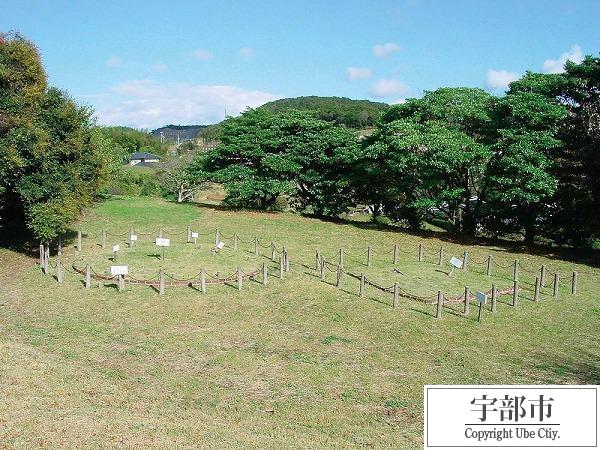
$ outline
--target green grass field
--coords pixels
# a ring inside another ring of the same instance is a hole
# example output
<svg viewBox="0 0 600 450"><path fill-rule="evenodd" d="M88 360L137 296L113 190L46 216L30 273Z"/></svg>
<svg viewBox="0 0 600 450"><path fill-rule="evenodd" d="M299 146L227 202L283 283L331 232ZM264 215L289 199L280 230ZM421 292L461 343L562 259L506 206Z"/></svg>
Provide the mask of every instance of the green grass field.
<svg viewBox="0 0 600 450"><path fill-rule="evenodd" d="M113 285L86 290L79 275L67 273L63 284L41 274L35 256L0 248L0 397L0 442L10 447L115 446L180 447L371 447L418 448L422 446L423 384L592 383L600 382L600 347L598 342L600 269L549 255L524 254L511 247L473 245L468 247L446 240L444 234L427 233L420 236L358 222L335 223L284 213L275 214L231 211L215 206L180 205L150 198L114 198L89 209L82 218L83 250L77 255L73 240L64 246L63 263L86 260L99 272L111 266L112 244L120 244L118 264L128 264L132 273L149 278L161 268L183 279L195 276L203 267L212 275L233 273L238 266L248 272L268 261L271 275L268 285L246 280L240 293L234 285L210 286L206 296L189 287L167 288L165 297L149 287L128 285L120 294ZM517 257L522 265L520 307L510 307L511 296L500 296L497 313L485 309L482 323L478 323L475 303L465 318L460 304L446 305L441 319L435 319L435 306L401 298L399 308L391 307L392 295L367 286L365 299L358 298L358 280L345 276L339 289L334 286L335 274L328 271L324 283L313 269L318 248L332 264L341 245L346 251L345 269L388 287L396 281L402 289L421 295L434 295L439 288L448 296L461 294L465 285L478 290L512 287L512 263ZM273 241L289 250L291 269L281 281L266 248L254 257L252 240L256 236L266 245ZM447 257L469 250L470 270L447 276L448 266L438 267L436 253L442 244ZM539 303L533 302L532 284L541 264L547 264L549 274ZM173 242L161 263L153 240L160 226ZM215 228L219 228L227 245L219 255L211 256ZM203 234L197 245L185 243L186 226ZM396 242L401 250L397 266L404 274L393 273L391 249ZM141 239L132 249L126 246L128 230L133 225ZM559 297L552 298L551 282L554 271L561 274ZM579 273L578 293L571 296L569 277L574 269ZM496 264L491 277L485 275L485 259L491 254ZM99 246L102 228L110 232L105 250ZM426 261L417 263L417 246L423 242ZM370 268L365 266L367 245L375 250ZM231 246L233 232L243 239L235 253Z"/></svg>

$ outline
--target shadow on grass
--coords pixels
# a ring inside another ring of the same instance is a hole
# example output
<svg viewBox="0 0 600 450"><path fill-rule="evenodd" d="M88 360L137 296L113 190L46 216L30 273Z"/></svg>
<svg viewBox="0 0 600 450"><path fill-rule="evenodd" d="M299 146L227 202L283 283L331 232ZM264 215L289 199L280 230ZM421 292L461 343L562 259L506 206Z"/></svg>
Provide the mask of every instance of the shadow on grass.
<svg viewBox="0 0 600 450"><path fill-rule="evenodd" d="M600 359L596 356L589 352L582 355L577 355L577 360L563 356L559 356L551 352L535 353L530 362L524 369L528 373L535 373L535 379L543 384L584 384L595 385L600 384Z"/></svg>

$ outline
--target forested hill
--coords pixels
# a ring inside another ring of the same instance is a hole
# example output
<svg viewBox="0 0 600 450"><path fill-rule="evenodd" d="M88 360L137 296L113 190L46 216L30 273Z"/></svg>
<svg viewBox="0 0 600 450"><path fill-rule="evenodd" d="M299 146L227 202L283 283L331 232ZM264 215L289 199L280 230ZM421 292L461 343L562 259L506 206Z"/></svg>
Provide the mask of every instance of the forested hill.
<svg viewBox="0 0 600 450"><path fill-rule="evenodd" d="M188 139L195 139L198 133L203 129L207 127L207 125L169 125L165 126L151 131L151 134L156 137L160 137L161 131L165 139L176 141L179 135L179 140Z"/></svg>
<svg viewBox="0 0 600 450"><path fill-rule="evenodd" d="M307 96L306 97L288 98L273 101L265 104L260 107L276 113L283 112L294 109L314 112L318 118L355 128L361 128L374 125L375 122L380 113L384 111L390 106L385 103L375 102L364 100L357 100L341 97L329 97Z"/></svg>

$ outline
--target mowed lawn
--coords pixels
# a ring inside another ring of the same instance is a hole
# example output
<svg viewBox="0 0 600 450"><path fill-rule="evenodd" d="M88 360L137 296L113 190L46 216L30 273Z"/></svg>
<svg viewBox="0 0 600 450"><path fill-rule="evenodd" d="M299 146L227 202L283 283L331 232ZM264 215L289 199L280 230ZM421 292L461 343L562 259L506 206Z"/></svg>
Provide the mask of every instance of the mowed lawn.
<svg viewBox="0 0 600 450"><path fill-rule="evenodd" d="M267 261L271 274L267 287L257 281L245 281L241 293L234 285L208 286L207 295L189 287L168 288L164 297L150 287L129 286L120 294L111 284L86 290L79 275L67 273L64 284L41 274L35 256L0 248L0 443L10 447L134 446L157 447L336 447L417 448L422 446L423 384L592 383L600 382L600 350L598 331L600 312L600 269L549 255L520 254L513 248L469 246L438 239L444 235L417 235L390 229L376 229L365 223L333 223L286 213L274 214L231 211L212 206L181 205L148 198L113 198L87 210L79 225L84 235L82 253L76 254L73 239L64 246L63 263L91 264L98 273L110 266L112 244L121 245L117 263L129 265L133 274L148 278L157 273L162 264L168 274L182 278L195 277L202 267L212 276L231 275L239 265L247 273ZM462 293L465 285L478 290L512 287L512 261L520 259L522 292L518 309L510 306L511 296L500 296L496 314L487 307L479 324L474 302L469 317L462 316L462 304L447 304L440 319L435 319L435 306L401 298L399 308L391 307L392 295L367 286L365 298L358 298L358 280L344 275L340 288L334 287L335 273L327 271L324 283L313 269L317 248L334 265L341 245L346 251L345 271L365 275L386 288L395 282L411 293L432 296L440 289L449 297ZM256 235L266 247L272 240L289 251L291 268L282 281L267 248L254 257L252 241ZM448 265L438 266L436 253L443 245L446 259L468 250L471 260L468 271L447 276ZM541 263L549 268L540 303L533 302L532 284ZM152 240L160 226L172 240L163 263ZM218 227L227 246L217 257L209 254ZM186 226L203 234L196 245L185 243ZM141 239L131 250L126 244L128 231L133 225ZM401 249L396 267L405 274L393 273L391 249L395 242ZM578 294L570 295L570 277L573 269L579 272ZM559 272L561 283L558 298L552 298L552 273ZM492 277L485 275L485 259L492 254L495 263ZM374 247L371 267L365 266L367 245ZM237 253L231 248L233 232L242 238ZM102 228L108 229L107 248L99 247ZM419 242L425 247L425 262L416 262Z"/></svg>

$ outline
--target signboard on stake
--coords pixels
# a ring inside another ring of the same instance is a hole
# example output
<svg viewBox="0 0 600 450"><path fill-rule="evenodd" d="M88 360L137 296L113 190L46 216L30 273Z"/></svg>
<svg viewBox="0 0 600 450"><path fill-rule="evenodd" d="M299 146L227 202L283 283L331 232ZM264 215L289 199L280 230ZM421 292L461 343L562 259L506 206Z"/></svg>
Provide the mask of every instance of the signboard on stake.
<svg viewBox="0 0 600 450"><path fill-rule="evenodd" d="M156 245L159 246L165 247L170 246L170 239L166 238L156 238Z"/></svg>
<svg viewBox="0 0 600 450"><path fill-rule="evenodd" d="M476 299L479 305L478 320L479 323L481 321L481 317L483 306L486 304L487 300L487 296L484 292L478 291L476 293Z"/></svg>
<svg viewBox="0 0 600 450"><path fill-rule="evenodd" d="M485 305L487 301L487 294L484 293L480 291L477 291L476 294L476 299L478 303Z"/></svg>
<svg viewBox="0 0 600 450"><path fill-rule="evenodd" d="M131 234L130 237L130 241L136 241L138 240L138 236L134 234Z"/></svg>
<svg viewBox="0 0 600 450"><path fill-rule="evenodd" d="M463 267L463 261L453 256L450 260L451 269L447 276L450 276L453 272L456 267L457 268L459 269Z"/></svg>
<svg viewBox="0 0 600 450"><path fill-rule="evenodd" d="M224 248L225 244L223 241L219 241L217 245L216 244L216 248L219 250L222 250Z"/></svg>
<svg viewBox="0 0 600 450"><path fill-rule="evenodd" d="M116 244L118 245L113 245L113 252L118 252L120 249L120 245Z"/></svg>
<svg viewBox="0 0 600 450"><path fill-rule="evenodd" d="M191 238L195 238L194 239L198 238L198 232L191 232Z"/></svg>
<svg viewBox="0 0 600 450"><path fill-rule="evenodd" d="M168 238L156 238L156 245L162 247L162 253L161 260L164 261L165 250L165 246L166 247L170 246L170 239Z"/></svg>
<svg viewBox="0 0 600 450"><path fill-rule="evenodd" d="M110 272L112 276L119 275L127 275L128 273L128 266L110 266Z"/></svg>

